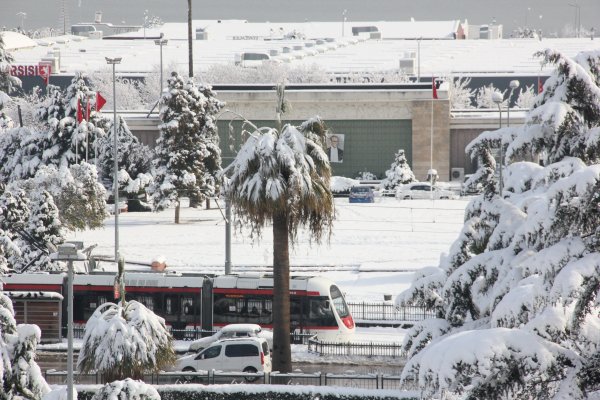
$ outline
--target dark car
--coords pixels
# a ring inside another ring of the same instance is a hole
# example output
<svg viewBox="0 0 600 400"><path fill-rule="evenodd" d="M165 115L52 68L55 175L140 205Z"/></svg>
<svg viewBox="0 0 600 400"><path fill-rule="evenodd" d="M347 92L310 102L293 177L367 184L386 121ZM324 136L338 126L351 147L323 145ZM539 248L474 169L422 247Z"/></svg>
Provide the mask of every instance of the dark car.
<svg viewBox="0 0 600 400"><path fill-rule="evenodd" d="M374 203L374 193L373 189L369 186L353 186L350 191L349 198L349 203Z"/></svg>

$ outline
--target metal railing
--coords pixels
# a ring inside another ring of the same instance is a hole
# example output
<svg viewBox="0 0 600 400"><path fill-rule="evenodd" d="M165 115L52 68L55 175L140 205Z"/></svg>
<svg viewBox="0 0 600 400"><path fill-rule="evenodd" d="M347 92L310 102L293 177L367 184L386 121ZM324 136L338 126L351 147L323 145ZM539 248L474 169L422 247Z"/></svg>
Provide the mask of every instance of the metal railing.
<svg viewBox="0 0 600 400"><path fill-rule="evenodd" d="M392 323L413 322L435 317L435 312L422 307L412 306L396 307L392 302L347 302L348 306L355 321L367 321Z"/></svg>
<svg viewBox="0 0 600 400"><path fill-rule="evenodd" d="M315 354L322 355L354 356L371 357L382 356L380 357L403 358L407 356L401 344L390 342L348 342L344 343L340 342L331 342L321 341L313 338L308 340L308 351Z"/></svg>
<svg viewBox="0 0 600 400"><path fill-rule="evenodd" d="M267 373L222 372L214 370L210 371L190 372L163 372L145 375L143 381L156 385L179 384L204 384L208 385L219 384L265 384L326 386L335 387L349 387L367 389L417 390L413 382L403 382L400 376L384 374L354 374L324 373L320 372L308 373L295 372L286 374L277 372ZM86 374L74 373L75 384L103 384L103 376L99 374ZM65 383L67 379L67 371L47 370L44 375L47 383L60 385Z"/></svg>

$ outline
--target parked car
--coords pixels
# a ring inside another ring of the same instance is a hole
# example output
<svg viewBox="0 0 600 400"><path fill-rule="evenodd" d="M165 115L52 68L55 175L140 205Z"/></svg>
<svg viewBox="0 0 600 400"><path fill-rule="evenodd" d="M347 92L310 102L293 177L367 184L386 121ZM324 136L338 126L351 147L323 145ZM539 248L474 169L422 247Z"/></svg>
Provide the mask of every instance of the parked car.
<svg viewBox="0 0 600 400"><path fill-rule="evenodd" d="M245 372L250 373L263 372L271 372L272 367L268 343L265 338L251 337L246 338L224 339L215 342L199 353L184 356L178 359L175 365L175 371L191 372L215 370L227 372ZM244 379L251 382L258 378L253 376L249 376Z"/></svg>
<svg viewBox="0 0 600 400"><path fill-rule="evenodd" d="M372 187L368 186L353 186L350 191L349 198L349 203L374 203L374 198L375 196Z"/></svg>
<svg viewBox="0 0 600 400"><path fill-rule="evenodd" d="M270 350L272 349L273 335L271 331L266 331L256 324L228 324L211 336L199 339L192 342L189 347L189 351L196 353L202 350L218 340L236 338L256 337L263 338L267 341Z"/></svg>
<svg viewBox="0 0 600 400"><path fill-rule="evenodd" d="M469 174L464 176L464 180L462 184L461 191L461 196L465 196L476 195L481 194L483 191L483 187L481 183L479 183L475 185L471 185L467 186L466 183L470 178L473 175Z"/></svg>
<svg viewBox="0 0 600 400"><path fill-rule="evenodd" d="M432 188L430 183L426 182L418 182L401 186L396 190L396 199L430 199L433 193L433 199L455 199L459 197L455 192L437 187L435 186Z"/></svg>

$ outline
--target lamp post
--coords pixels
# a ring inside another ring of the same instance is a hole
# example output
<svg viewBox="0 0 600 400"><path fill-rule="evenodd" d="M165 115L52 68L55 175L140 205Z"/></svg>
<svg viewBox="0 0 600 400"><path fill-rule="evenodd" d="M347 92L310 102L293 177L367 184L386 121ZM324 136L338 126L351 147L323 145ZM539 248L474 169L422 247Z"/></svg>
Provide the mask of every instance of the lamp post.
<svg viewBox="0 0 600 400"><path fill-rule="evenodd" d="M514 90L520 86L520 82L517 80L511 80L509 84L510 90L508 98L507 111L507 127L511 126L510 125L510 109L512 100L513 92Z"/></svg>
<svg viewBox="0 0 600 400"><path fill-rule="evenodd" d="M575 3L571 3L568 5L575 8L575 21L576 37L579 38L580 36L580 13L581 7L579 4Z"/></svg>
<svg viewBox="0 0 600 400"><path fill-rule="evenodd" d="M500 143L500 152L499 157L500 161L499 172L499 191L500 197L502 197L503 185L503 179L502 175L503 165L503 151L502 136L501 134ZM492 101L498 105L499 115L499 129L503 128L502 127L502 123L501 106L504 100L502 93L498 92L494 92L492 95Z"/></svg>
<svg viewBox="0 0 600 400"><path fill-rule="evenodd" d="M146 27L148 19L148 9L144 10L144 15L143 30L143 34L145 40L146 38Z"/></svg>
<svg viewBox="0 0 600 400"><path fill-rule="evenodd" d="M422 37L419 37L417 40L418 45L417 56L418 57L417 62L417 83L420 83L420 48Z"/></svg>
<svg viewBox="0 0 600 400"><path fill-rule="evenodd" d="M119 249L118 218L119 214L118 179L118 151L117 128L118 120L117 122L116 107L116 91L115 70L115 66L121 62L122 58L118 57L111 58L105 57L107 64L112 65L113 79L113 114L114 120L113 124L114 146L114 183L114 197L115 229L115 261L118 261Z"/></svg>
<svg viewBox="0 0 600 400"><path fill-rule="evenodd" d="M163 88L163 45L167 45L168 41L167 39L162 39L162 32L161 34L161 39L157 39L154 41L156 45L160 46L160 90L159 99L162 94Z"/></svg>
<svg viewBox="0 0 600 400"><path fill-rule="evenodd" d="M344 9L342 15L342 37L344 37L345 33L345 24L347 12L347 9Z"/></svg>
<svg viewBox="0 0 600 400"><path fill-rule="evenodd" d="M24 26L24 19L26 19L27 15L26 13L21 11L22 12L19 12L15 15L21 18L21 30L24 31L25 31Z"/></svg>
<svg viewBox="0 0 600 400"><path fill-rule="evenodd" d="M58 251L50 255L50 260L61 261L67 261L68 265L68 305L67 309L68 313L68 339L67 380L67 400L74 400L73 381L74 383L73 374L73 261L84 261L88 258L77 248L82 246L77 246L73 243L66 243L59 246Z"/></svg>

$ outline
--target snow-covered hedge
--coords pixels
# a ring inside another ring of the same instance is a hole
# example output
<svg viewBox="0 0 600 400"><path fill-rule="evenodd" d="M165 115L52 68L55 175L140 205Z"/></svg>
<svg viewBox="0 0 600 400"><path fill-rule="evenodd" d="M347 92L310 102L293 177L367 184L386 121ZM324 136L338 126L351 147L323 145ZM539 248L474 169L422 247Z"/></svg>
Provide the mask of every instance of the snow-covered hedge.
<svg viewBox="0 0 600 400"><path fill-rule="evenodd" d="M247 385L243 384L221 385L212 385L208 386L196 384L189 384L185 385L160 385L154 386L158 392L162 400L254 400L258 397L262 400L312 400L316 399L327 400L415 400L420 398L418 392L393 390L375 390L351 388L292 385ZM83 385L77 387L78 400L90 400L95 393L103 387L100 385Z"/></svg>

